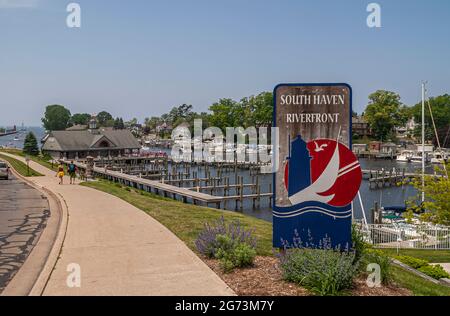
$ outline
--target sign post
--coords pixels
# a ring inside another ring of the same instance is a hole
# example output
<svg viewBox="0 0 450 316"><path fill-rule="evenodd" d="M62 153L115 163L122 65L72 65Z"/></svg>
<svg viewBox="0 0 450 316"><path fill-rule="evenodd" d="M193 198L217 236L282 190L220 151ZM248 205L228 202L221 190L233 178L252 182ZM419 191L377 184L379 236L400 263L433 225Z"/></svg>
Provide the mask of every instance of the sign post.
<svg viewBox="0 0 450 316"><path fill-rule="evenodd" d="M279 139L279 169L274 173L273 226L273 245L279 248L296 244L305 247L320 247L325 243L331 247L344 249L351 246L351 221L352 217L351 204L359 189L362 178L361 168L357 159L351 150L352 128L351 124L352 108L352 90L348 84L280 84L274 90L274 126L278 127Z"/></svg>
<svg viewBox="0 0 450 316"><path fill-rule="evenodd" d="M27 166L27 176L30 176L30 172L29 165L30 157L27 155L25 158L25 159Z"/></svg>

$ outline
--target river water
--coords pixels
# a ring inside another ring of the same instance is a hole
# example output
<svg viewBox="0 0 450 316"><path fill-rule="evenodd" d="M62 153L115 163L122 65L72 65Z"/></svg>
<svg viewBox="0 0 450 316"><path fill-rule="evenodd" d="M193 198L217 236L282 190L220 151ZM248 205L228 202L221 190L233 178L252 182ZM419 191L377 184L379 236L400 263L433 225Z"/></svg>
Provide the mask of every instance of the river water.
<svg viewBox="0 0 450 316"><path fill-rule="evenodd" d="M417 195L417 191L412 187L407 185L399 187L394 186L375 190L369 188L369 181L363 180L360 189L363 205L367 218L370 222L370 211L376 201L382 206L404 206L406 200ZM400 170L404 168L408 172L414 172L421 168L421 164L409 163L401 163L389 160L376 160L360 159L361 169L368 169L379 170L383 168L388 171L394 168ZM11 135L0 137L0 147L4 146L22 149L25 136L30 130L34 133L38 140L39 146L41 138L45 135L44 129L39 127L29 127L24 131ZM262 198L260 206L257 210L253 210L252 201L249 199L244 202L244 206L243 213L272 222L271 206L268 198ZM259 175L259 182L261 186L261 193L269 192L272 182L272 174ZM358 198L355 198L353 205L354 207L354 217L358 219L363 218L363 212ZM244 177L244 183L251 183L253 180L248 171L238 171L238 175ZM233 170L227 174L223 174L222 177L229 177L230 184L235 184L235 175ZM152 151L163 151L170 154L170 149L162 148L151 148ZM228 210L235 211L235 203L230 201L228 204ZM198 169L198 177L205 177L204 169ZM433 172L433 165L427 165L427 173ZM210 168L211 176L216 176L214 168ZM248 194L252 193L250 188L244 190L244 194ZM194 166L191 171L197 171ZM16 136L19 140L15 141Z"/></svg>
<svg viewBox="0 0 450 316"><path fill-rule="evenodd" d="M39 147L41 145L40 141L45 135L45 130L41 127L27 127L24 131L20 131L17 133L12 135L2 136L0 138L0 147L5 147L22 149L23 148L24 140L28 132L33 132L37 139ZM14 140L15 138L19 140Z"/></svg>

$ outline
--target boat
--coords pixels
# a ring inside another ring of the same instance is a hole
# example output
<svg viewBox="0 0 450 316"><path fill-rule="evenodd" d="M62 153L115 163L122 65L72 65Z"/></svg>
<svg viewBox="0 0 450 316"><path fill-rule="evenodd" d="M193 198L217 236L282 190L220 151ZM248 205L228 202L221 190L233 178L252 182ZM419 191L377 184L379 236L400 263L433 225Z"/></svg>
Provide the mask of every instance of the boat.
<svg viewBox="0 0 450 316"><path fill-rule="evenodd" d="M444 152L434 152L429 156L431 157L430 162L433 164L443 164L447 162L448 160L448 155Z"/></svg>
<svg viewBox="0 0 450 316"><path fill-rule="evenodd" d="M404 150L397 156L396 161L399 162L411 162L411 159L413 155L414 157L414 152L410 150Z"/></svg>
<svg viewBox="0 0 450 316"><path fill-rule="evenodd" d="M428 163L430 162L430 158L427 152L417 151L411 156L410 161L414 163L420 163L425 162L423 163ZM422 158L423 156L424 153L424 159Z"/></svg>
<svg viewBox="0 0 450 316"><path fill-rule="evenodd" d="M391 223L396 222L405 221L405 217L404 219L403 215L407 210L407 208L403 206L384 206L386 207L381 207L382 216L383 220L383 223Z"/></svg>
<svg viewBox="0 0 450 316"><path fill-rule="evenodd" d="M15 136L13 140L16 141L20 141L19 137L16 136L16 138Z"/></svg>

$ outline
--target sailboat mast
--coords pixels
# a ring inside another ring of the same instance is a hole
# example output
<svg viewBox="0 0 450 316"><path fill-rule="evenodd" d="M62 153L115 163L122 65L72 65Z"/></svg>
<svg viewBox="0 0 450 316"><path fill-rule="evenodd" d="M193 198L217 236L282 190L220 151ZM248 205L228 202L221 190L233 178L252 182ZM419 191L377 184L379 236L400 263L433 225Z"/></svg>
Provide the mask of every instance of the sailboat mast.
<svg viewBox="0 0 450 316"><path fill-rule="evenodd" d="M424 190L425 184L425 133L425 82L423 82L422 85L422 202L426 201L425 200L425 194Z"/></svg>

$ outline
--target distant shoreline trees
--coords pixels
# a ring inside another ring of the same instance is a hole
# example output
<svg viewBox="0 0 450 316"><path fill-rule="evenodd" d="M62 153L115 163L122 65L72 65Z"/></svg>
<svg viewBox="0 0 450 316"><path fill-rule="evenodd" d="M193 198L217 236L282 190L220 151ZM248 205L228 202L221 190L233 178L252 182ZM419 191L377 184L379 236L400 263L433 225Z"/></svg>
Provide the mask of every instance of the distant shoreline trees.
<svg viewBox="0 0 450 316"><path fill-rule="evenodd" d="M193 106L189 104L183 104L172 108L169 112L159 116L146 117L142 129L145 134L155 133L162 137L170 137L171 130L181 124L186 124L192 131L194 119L202 119L204 128L215 126L225 132L226 127L271 127L273 112L273 94L269 92L263 92L257 95L245 97L238 101L228 98L223 98L209 106L209 112L195 112ZM369 95L369 102L364 112L364 117L367 121L374 135L374 139L386 141L395 139L395 128L404 126L411 117L418 123L415 133L416 137L420 135L421 109L421 102L409 108L401 102L400 95L392 91L379 90ZM87 113L79 113L72 115L68 109L61 105L48 105L42 120L44 128L48 130L63 130L74 125L87 125L91 116ZM450 95L447 94L430 98L429 101L432 108L436 126L442 147L450 147ZM110 113L103 111L97 115L98 127L111 127L115 129L124 129L137 124L138 119L133 119L127 122L118 117L114 119ZM427 103L426 116L426 140L433 140L436 146L437 141L434 132L430 114ZM353 112L351 116L356 116L357 112Z"/></svg>

